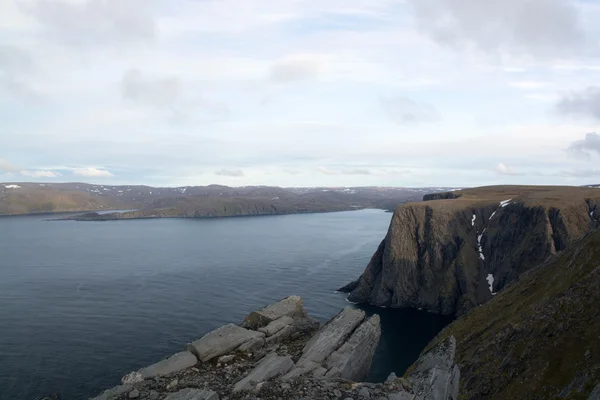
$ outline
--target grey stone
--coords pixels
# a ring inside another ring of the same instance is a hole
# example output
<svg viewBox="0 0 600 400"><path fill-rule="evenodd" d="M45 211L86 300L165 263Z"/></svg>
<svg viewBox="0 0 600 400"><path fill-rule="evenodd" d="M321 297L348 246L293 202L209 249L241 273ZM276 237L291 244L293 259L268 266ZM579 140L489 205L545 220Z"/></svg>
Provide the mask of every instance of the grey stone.
<svg viewBox="0 0 600 400"><path fill-rule="evenodd" d="M355 329L365 319L365 314L363 311L346 308L339 313L317 332L308 342L303 348L302 355L296 364L296 368L285 375L282 379L287 380L298 377L313 371L319 367L323 366L322 363L336 350L344 343ZM330 374L331 370L324 376L329 377L341 376L341 374L333 375ZM341 372L338 367L335 370Z"/></svg>
<svg viewBox="0 0 600 400"><path fill-rule="evenodd" d="M153 390L149 392L149 400L158 400L159 398L159 393Z"/></svg>
<svg viewBox="0 0 600 400"><path fill-rule="evenodd" d="M130 393L129 391L128 398L131 399L136 399L140 397L140 394L138 390L137 389L133 389Z"/></svg>
<svg viewBox="0 0 600 400"><path fill-rule="evenodd" d="M109 400L113 398L129 392L133 389L133 386L129 384L123 384L125 385L116 386L103 392L103 393L98 396L90 400Z"/></svg>
<svg viewBox="0 0 600 400"><path fill-rule="evenodd" d="M334 389L333 393L336 398L341 398L342 394L340 390L338 389Z"/></svg>
<svg viewBox="0 0 600 400"><path fill-rule="evenodd" d="M234 385L233 392L252 390L255 386L258 383L286 373L294 367L294 363L290 357L279 356L275 353L272 353L259 362L257 366L244 378Z"/></svg>
<svg viewBox="0 0 600 400"><path fill-rule="evenodd" d="M587 400L600 400L600 382L599 385L598 383L590 394Z"/></svg>
<svg viewBox="0 0 600 400"><path fill-rule="evenodd" d="M285 316L296 318L304 317L307 315L301 298L297 296L289 296L258 311L255 311L249 314L242 323L243 328L257 329L267 325L273 321Z"/></svg>
<svg viewBox="0 0 600 400"><path fill-rule="evenodd" d="M312 376L316 378L319 378L324 377L327 372L327 369L323 367L317 367L313 372Z"/></svg>
<svg viewBox="0 0 600 400"><path fill-rule="evenodd" d="M370 368L373 356L380 339L381 333L380 318L378 315L374 315L358 327L351 336L339 349L332 353L326 361L324 365L328 368L337 367L341 372L342 378L359 382L365 379Z"/></svg>
<svg viewBox="0 0 600 400"><path fill-rule="evenodd" d="M264 338L262 337L258 337L256 338L250 339L250 340L242 344L238 349L239 351L246 352L252 352L260 349L264 347L266 343Z"/></svg>
<svg viewBox="0 0 600 400"><path fill-rule="evenodd" d="M172 389L176 387L179 383L179 381L178 379L174 379L167 385L167 389Z"/></svg>
<svg viewBox="0 0 600 400"><path fill-rule="evenodd" d="M270 345L281 342L289 337L296 331L294 326L292 325L287 325L272 336L268 337L266 340L267 345Z"/></svg>
<svg viewBox="0 0 600 400"><path fill-rule="evenodd" d="M442 400L458 399L460 372L459 368L455 364L456 342L455 338L451 336L420 357L415 363L415 367L409 378L417 399Z"/></svg>
<svg viewBox="0 0 600 400"><path fill-rule="evenodd" d="M235 355L226 355L218 358L217 362L223 364L227 363L231 361L235 358Z"/></svg>
<svg viewBox="0 0 600 400"><path fill-rule="evenodd" d="M371 397L371 393L370 392L366 387L362 387L359 391L358 396L364 398L369 398Z"/></svg>
<svg viewBox="0 0 600 400"><path fill-rule="evenodd" d="M353 398L349 397L348 397L343 400L355 400Z"/></svg>
<svg viewBox="0 0 600 400"><path fill-rule="evenodd" d="M203 390L190 388L186 388L174 393L169 394L164 400L219 400L218 394L212 391L208 390Z"/></svg>
<svg viewBox="0 0 600 400"><path fill-rule="evenodd" d="M396 374L394 373L396 372L391 372L388 376L385 382L387 383L391 382L397 378Z"/></svg>
<svg viewBox="0 0 600 400"><path fill-rule="evenodd" d="M172 356L147 367L141 369L137 372L141 375L142 379L150 379L156 377L160 377L192 367L198 362L197 358L190 351L185 351L183 352L177 353ZM132 380L133 374L130 374L125 376L121 381Z"/></svg>
<svg viewBox="0 0 600 400"><path fill-rule="evenodd" d="M186 349L190 351L202 362L206 362L214 358L231 352L250 340L264 337L263 333L245 329L233 324L228 324L217 329L209 333L198 340L186 345Z"/></svg>
<svg viewBox="0 0 600 400"><path fill-rule="evenodd" d="M294 321L294 319L288 316L284 316L278 319L271 322L266 326L258 329L259 331L264 333L268 337L273 335L283 329L287 326L291 325Z"/></svg>

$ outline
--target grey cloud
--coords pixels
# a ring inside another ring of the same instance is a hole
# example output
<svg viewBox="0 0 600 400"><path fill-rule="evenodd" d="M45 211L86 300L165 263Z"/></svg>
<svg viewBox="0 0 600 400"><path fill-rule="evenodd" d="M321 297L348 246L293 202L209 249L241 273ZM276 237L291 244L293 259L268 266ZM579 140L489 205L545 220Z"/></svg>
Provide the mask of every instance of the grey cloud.
<svg viewBox="0 0 600 400"><path fill-rule="evenodd" d="M157 27L150 11L150 2L142 0L88 0L75 2L62 0L38 0L26 3L20 0L21 8L35 18L47 32L63 43L74 45L122 44L131 42L150 41L154 39L157 32Z"/></svg>
<svg viewBox="0 0 600 400"><path fill-rule="evenodd" d="M387 116L394 122L398 124L413 124L439 121L441 118L440 114L435 107L427 103L419 103L407 97L398 97L394 98L381 99L382 106Z"/></svg>
<svg viewBox="0 0 600 400"><path fill-rule="evenodd" d="M600 155L600 135L596 133L587 133L584 139L575 141L569 146L568 151L575 153L579 155L584 155L589 157L590 154L594 152Z"/></svg>
<svg viewBox="0 0 600 400"><path fill-rule="evenodd" d="M585 33L581 30L578 11L572 1L564 0L506 0L502 1L492 0L410 0L415 10L420 29L439 44L457 49L474 48L487 53L498 54L529 55L538 58L561 58L581 52L585 48L586 42Z"/></svg>
<svg viewBox="0 0 600 400"><path fill-rule="evenodd" d="M311 79L318 76L322 68L322 61L317 58L305 56L306 57L292 57L281 60L272 65L269 72L269 79L271 83L278 84L285 84L296 81L301 81Z"/></svg>
<svg viewBox="0 0 600 400"><path fill-rule="evenodd" d="M373 175L373 173L371 170L365 169L348 169L350 170L346 170L342 171L342 174L347 175Z"/></svg>
<svg viewBox="0 0 600 400"><path fill-rule="evenodd" d="M243 171L239 169L231 170L226 169L222 169L220 170L215 172L216 175L230 177L241 177L245 176Z"/></svg>
<svg viewBox="0 0 600 400"><path fill-rule="evenodd" d="M563 97L557 104L557 109L560 114L567 115L588 116L600 120L600 88L596 87L590 87L582 91L573 92Z"/></svg>

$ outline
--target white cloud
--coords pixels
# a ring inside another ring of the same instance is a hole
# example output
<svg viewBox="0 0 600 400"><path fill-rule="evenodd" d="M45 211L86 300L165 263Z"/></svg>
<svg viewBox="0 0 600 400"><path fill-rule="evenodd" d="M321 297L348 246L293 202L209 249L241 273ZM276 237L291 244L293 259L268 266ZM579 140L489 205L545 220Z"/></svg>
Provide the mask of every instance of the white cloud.
<svg viewBox="0 0 600 400"><path fill-rule="evenodd" d="M94 168L95 167L89 167L87 168L78 168L73 170L74 174L85 177L89 177L104 178L113 177L114 175L110 172L106 170Z"/></svg>
<svg viewBox="0 0 600 400"><path fill-rule="evenodd" d="M20 172L23 176L26 176L36 178L56 178L62 176L59 172L47 170L34 170L32 171L28 170L24 170Z"/></svg>
<svg viewBox="0 0 600 400"><path fill-rule="evenodd" d="M517 173L503 163L499 163L496 168L495 170L498 174L503 175L518 175L518 173Z"/></svg>

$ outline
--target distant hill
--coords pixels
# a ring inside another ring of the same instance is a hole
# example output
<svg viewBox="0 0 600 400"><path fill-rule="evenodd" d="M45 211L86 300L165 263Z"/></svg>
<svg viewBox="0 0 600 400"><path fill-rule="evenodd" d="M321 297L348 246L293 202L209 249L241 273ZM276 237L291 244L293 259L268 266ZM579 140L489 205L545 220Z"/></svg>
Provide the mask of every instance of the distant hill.
<svg viewBox="0 0 600 400"><path fill-rule="evenodd" d="M1 183L0 188L0 215L11 215L37 213L70 212L108 210L137 210L129 213L99 216L89 214L80 218L87 220L137 218L182 217L205 217L284 214L306 212L321 212L350 210L366 208L394 209L396 205L409 201L419 200L425 193L449 190L449 188L340 187L336 188L315 187L311 188L288 188L261 186L231 187L218 185L200 186L190 186L171 188L136 185L119 186L109 185L95 185L83 183Z"/></svg>

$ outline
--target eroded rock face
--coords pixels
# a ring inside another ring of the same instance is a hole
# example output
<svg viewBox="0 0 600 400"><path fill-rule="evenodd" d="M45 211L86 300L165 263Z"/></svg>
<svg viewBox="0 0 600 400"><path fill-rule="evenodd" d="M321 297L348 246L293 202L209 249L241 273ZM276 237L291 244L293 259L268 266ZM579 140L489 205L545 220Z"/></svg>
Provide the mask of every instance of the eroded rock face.
<svg viewBox="0 0 600 400"><path fill-rule="evenodd" d="M294 367L294 363L290 357L278 356L275 352L262 359L256 367L245 377L234 385L233 392L246 391L250 391L255 389L257 384L277 376L283 375L289 371Z"/></svg>
<svg viewBox="0 0 600 400"><path fill-rule="evenodd" d="M461 191L460 198L401 205L396 209L386 236L379 246L358 282L354 282L339 290L350 290L349 300L356 303L368 303L378 306L420 308L445 315L462 314L485 302L524 272L543 262L556 253L564 250L600 225L600 193L594 189L577 188L509 187L502 189L492 187Z"/></svg>

